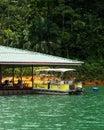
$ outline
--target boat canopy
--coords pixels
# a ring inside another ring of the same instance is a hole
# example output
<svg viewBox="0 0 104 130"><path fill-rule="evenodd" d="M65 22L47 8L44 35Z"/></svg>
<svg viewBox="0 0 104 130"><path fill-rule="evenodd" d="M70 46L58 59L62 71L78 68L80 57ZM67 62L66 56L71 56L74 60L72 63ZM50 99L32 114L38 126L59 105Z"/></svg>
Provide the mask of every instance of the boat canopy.
<svg viewBox="0 0 104 130"><path fill-rule="evenodd" d="M62 73L69 71L75 71L77 69L73 69L61 68L49 68L47 69L41 69L37 70L38 72L42 71L49 72L64 72Z"/></svg>

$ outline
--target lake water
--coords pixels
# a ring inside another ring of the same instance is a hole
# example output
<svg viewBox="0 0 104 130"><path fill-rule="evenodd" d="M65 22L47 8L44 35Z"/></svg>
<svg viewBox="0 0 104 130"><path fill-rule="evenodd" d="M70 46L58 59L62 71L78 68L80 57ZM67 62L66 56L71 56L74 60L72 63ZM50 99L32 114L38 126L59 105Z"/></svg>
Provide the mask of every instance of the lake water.
<svg viewBox="0 0 104 130"><path fill-rule="evenodd" d="M104 130L104 87L99 87L99 91L98 92L94 92L92 91L92 87L86 87L86 94L82 95L70 95L72 96L64 95L28 95L8 96L0 96L0 130Z"/></svg>

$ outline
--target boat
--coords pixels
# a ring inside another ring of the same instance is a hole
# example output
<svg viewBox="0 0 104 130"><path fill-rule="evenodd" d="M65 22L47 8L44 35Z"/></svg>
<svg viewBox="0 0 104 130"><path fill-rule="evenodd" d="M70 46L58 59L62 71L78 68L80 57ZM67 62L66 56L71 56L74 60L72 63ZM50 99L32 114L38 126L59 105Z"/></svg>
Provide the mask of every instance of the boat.
<svg viewBox="0 0 104 130"><path fill-rule="evenodd" d="M40 69L36 71L36 77L35 75L34 85L33 90L34 88L34 93L39 94L64 94L62 95L69 94L83 94L84 88L83 90L82 82L80 81L76 81L76 71L77 73L76 69L62 68L48 68L46 69ZM68 74L65 74L66 73Z"/></svg>

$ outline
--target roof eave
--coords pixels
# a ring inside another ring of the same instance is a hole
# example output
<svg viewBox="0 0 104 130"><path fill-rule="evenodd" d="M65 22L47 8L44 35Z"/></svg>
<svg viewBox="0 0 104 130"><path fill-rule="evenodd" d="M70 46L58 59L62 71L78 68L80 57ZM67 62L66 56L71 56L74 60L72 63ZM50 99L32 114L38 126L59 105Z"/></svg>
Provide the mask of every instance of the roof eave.
<svg viewBox="0 0 104 130"><path fill-rule="evenodd" d="M68 63L64 62L66 63L60 62L3 62L1 63L0 64L2 65L6 65L4 66L9 65L15 65L13 66L18 65L28 65L26 66L30 65L28 66L33 65L71 65L75 66L73 65L77 66L82 65L82 62L80 63L81 62L77 63Z"/></svg>

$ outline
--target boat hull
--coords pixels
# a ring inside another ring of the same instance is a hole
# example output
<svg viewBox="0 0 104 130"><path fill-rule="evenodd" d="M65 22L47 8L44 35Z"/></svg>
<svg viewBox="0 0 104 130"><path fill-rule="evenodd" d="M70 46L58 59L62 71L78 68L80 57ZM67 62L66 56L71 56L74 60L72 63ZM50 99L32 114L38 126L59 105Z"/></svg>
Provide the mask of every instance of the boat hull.
<svg viewBox="0 0 104 130"><path fill-rule="evenodd" d="M74 87L70 89L70 88L69 84L61 84L63 85L55 84L49 84L51 85L43 84L35 84L34 88L33 88L35 93L38 94L62 94L63 95L68 94L73 95L74 94L78 95L83 93L83 89L81 85L83 84L77 84L74 86L72 86Z"/></svg>
<svg viewBox="0 0 104 130"><path fill-rule="evenodd" d="M67 91L63 90L56 90L48 89L44 89L36 88L35 90L34 88L34 93L37 94L44 94L57 95L75 95L73 94L78 95L83 94L83 93L82 89L81 91L71 90L65 90Z"/></svg>

